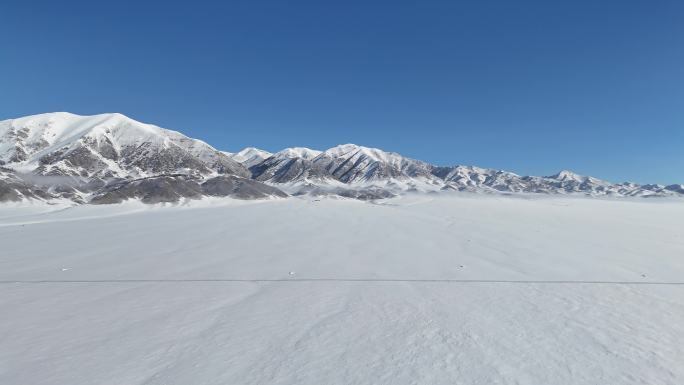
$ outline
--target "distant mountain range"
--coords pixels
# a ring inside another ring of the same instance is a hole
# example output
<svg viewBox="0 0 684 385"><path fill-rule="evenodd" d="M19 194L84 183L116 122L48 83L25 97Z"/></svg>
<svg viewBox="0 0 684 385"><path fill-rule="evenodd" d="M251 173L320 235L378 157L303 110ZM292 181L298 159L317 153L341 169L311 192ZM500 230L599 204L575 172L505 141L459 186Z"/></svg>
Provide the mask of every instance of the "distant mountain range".
<svg viewBox="0 0 684 385"><path fill-rule="evenodd" d="M469 166L442 167L377 149L347 144L321 151L304 148L289 148L273 154L256 148L248 148L236 153L220 151L202 141L190 138L178 132L138 122L120 114L107 114L83 116L60 112L0 121L0 202L30 200L48 201L66 199L79 203L116 203L131 199L138 199L146 203L175 202L185 198L196 199L207 196L259 199L285 197L293 195L334 196L368 200L388 198L409 192L432 193L447 191L466 191L478 193L539 194L579 194L591 196L643 197L684 196L684 185L669 185L622 183L616 184L566 171L550 176L520 176L510 172Z"/></svg>

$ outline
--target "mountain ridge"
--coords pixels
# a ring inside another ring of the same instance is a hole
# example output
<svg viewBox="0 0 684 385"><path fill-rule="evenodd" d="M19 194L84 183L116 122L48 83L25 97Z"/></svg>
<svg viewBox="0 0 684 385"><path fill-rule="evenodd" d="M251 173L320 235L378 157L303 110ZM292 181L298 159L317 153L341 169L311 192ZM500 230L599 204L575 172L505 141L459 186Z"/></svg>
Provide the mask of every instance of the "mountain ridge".
<svg viewBox="0 0 684 385"><path fill-rule="evenodd" d="M79 203L116 203L126 199L138 199L149 203L177 201L184 198L195 199L205 196L230 196L242 199L280 198L289 195L326 195L369 200L388 198L410 192L466 191L480 193L581 194L591 196L641 197L684 196L684 185L614 183L564 170L549 176L522 176L508 171L469 166L439 166L384 150L346 143L322 151L303 147L292 147L273 153L252 146L235 153L221 151L202 141L188 137L179 132L136 121L118 113L84 116L63 112L56 112L0 121L0 201L32 199L42 200L69 199Z"/></svg>

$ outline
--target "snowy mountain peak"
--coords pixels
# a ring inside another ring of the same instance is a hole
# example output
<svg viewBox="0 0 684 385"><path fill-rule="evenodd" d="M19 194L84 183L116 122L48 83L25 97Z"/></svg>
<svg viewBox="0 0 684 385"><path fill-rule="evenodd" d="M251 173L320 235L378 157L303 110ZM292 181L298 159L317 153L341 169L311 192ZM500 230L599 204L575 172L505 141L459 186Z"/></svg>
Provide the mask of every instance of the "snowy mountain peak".
<svg viewBox="0 0 684 385"><path fill-rule="evenodd" d="M152 139L161 142L170 134L179 136L179 133L136 121L118 113L108 113L89 116L83 116L62 112L34 115L16 119L5 120L0 122L0 138L9 139L14 139L13 144L25 150L34 150L30 152L44 152L47 148L68 145L86 136L95 139L100 139L104 137L115 139L119 142L129 143ZM3 143L10 143L10 140L4 140Z"/></svg>
<svg viewBox="0 0 684 385"><path fill-rule="evenodd" d="M229 157L238 162L242 164L248 168L263 161L264 160L272 156L273 154L267 151L263 150L253 147L248 147L234 154L228 154Z"/></svg>
<svg viewBox="0 0 684 385"><path fill-rule="evenodd" d="M324 152L331 154L332 155L339 155L360 150L361 149L367 149L367 147L365 147L349 143L345 144L343 144L330 148Z"/></svg>
<svg viewBox="0 0 684 385"><path fill-rule="evenodd" d="M341 157L346 158L354 156L365 156L375 161L384 162L388 162L393 160L397 160L402 157L398 154L384 151L376 148L372 148L351 144L343 144L326 150L324 153L332 157Z"/></svg>
<svg viewBox="0 0 684 385"><path fill-rule="evenodd" d="M247 147L234 154L233 155L236 160L240 159L244 160L250 158L254 156L258 156L264 158L264 159L270 157L273 153L253 147Z"/></svg>
<svg viewBox="0 0 684 385"><path fill-rule="evenodd" d="M587 178L586 177L573 172L568 170L562 170L556 174L552 175L547 178L563 181L570 181L568 180L577 181L583 181Z"/></svg>
<svg viewBox="0 0 684 385"><path fill-rule="evenodd" d="M571 171L563 170L558 173L552 176L546 177L550 179L556 180L563 184L577 184L597 186L607 186L612 184L610 183L593 177L580 175Z"/></svg>
<svg viewBox="0 0 684 385"><path fill-rule="evenodd" d="M87 116L59 112L29 116L0 122L0 162L13 169L40 175L63 175L81 177L118 178L151 176L166 173L197 173L205 175L223 173L231 173L243 176L250 175L244 167L202 141L186 137L178 132L139 122L118 113L111 113Z"/></svg>
<svg viewBox="0 0 684 385"><path fill-rule="evenodd" d="M322 153L322 151L315 150L304 147L293 147L291 148L287 148L278 152L273 156L283 158L299 158L309 160L314 158Z"/></svg>
<svg viewBox="0 0 684 385"><path fill-rule="evenodd" d="M314 164L330 173L332 178L345 183L374 183L379 181L406 180L412 178L425 179L429 180L435 178L431 171L433 166L423 162L404 157L399 154L378 149L360 146L353 144L345 144L328 149L313 160Z"/></svg>

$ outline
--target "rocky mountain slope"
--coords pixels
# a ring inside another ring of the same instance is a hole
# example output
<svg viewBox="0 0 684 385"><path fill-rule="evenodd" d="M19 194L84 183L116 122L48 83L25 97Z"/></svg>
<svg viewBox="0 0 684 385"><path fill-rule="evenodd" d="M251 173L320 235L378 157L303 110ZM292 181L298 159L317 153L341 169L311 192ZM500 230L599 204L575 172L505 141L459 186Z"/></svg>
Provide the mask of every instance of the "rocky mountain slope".
<svg viewBox="0 0 684 385"><path fill-rule="evenodd" d="M520 176L511 172L468 166L441 167L378 149L349 144L341 145L322 151L300 147L290 148L274 153L250 147L236 153L219 151L206 143L157 126L141 123L119 114L83 116L59 112L0 121L0 201L69 199L79 203L117 203L127 199L138 199L147 203L174 202L184 198L196 199L206 196L227 196L243 199L258 199L299 195L330 195L359 199L382 199L409 192L465 191L483 193L580 194L594 196L684 196L684 186L641 185L630 183L616 184L566 171L548 177Z"/></svg>
<svg viewBox="0 0 684 385"><path fill-rule="evenodd" d="M634 196L645 197L682 195L681 185L640 185L632 183L616 184L564 170L555 175L542 177L534 176L522 176L506 171L467 166L439 167L417 160L404 157L398 154L346 143L322 152L310 150L307 156L299 156L297 151L284 150L250 167L253 178L276 185L293 194L339 195L351 196L350 190L365 192L361 195L381 198L406 192L432 192L448 190L488 193L580 194L595 196Z"/></svg>
<svg viewBox="0 0 684 385"><path fill-rule="evenodd" d="M251 181L247 167L230 156L199 140L189 138L177 132L138 122L119 114L106 114L91 116L82 116L66 113L48 113L0 122L0 165L5 169L0 188L7 191L4 200L19 200L38 197L44 199L68 198L80 203L87 202L98 203L115 202L130 198L151 202L174 202L181 198L197 198L208 194L196 188L197 182L223 176L230 176L232 181L244 180L236 185L236 190L225 194L249 198L262 198L268 196L279 196L284 194L272 187Z"/></svg>
<svg viewBox="0 0 684 385"><path fill-rule="evenodd" d="M39 175L84 177L89 178L111 178L144 177L168 173L186 173L204 176L222 174L232 174L246 177L250 175L245 166L224 153L199 140L189 138L177 132L138 122L119 114L106 114L91 116L82 116L66 113L49 113L0 122L0 161L7 167Z"/></svg>

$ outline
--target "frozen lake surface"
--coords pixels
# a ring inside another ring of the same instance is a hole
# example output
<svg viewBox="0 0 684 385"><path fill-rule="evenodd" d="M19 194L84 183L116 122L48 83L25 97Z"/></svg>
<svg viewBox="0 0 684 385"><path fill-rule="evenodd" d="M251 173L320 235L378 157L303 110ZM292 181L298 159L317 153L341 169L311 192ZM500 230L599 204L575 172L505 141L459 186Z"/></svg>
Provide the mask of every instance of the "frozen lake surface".
<svg viewBox="0 0 684 385"><path fill-rule="evenodd" d="M39 384L489 384L684 384L684 203L680 200L617 200L559 197L537 198L456 195L445 197L407 197L374 204L344 200L205 201L172 208L129 203L115 206L0 206L0 384Z"/></svg>

